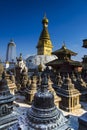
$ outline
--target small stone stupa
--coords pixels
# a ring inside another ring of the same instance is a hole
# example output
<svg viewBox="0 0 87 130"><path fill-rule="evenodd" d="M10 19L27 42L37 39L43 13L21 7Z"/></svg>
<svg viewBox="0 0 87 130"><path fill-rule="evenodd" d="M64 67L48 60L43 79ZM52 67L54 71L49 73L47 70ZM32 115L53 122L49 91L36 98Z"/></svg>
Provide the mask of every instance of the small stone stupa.
<svg viewBox="0 0 87 130"><path fill-rule="evenodd" d="M58 110L56 106L54 104L54 95L50 92L48 90L48 80L46 75L43 75L41 83L41 86L39 90L38 88L38 90L34 97L33 103L31 107L32 108L29 108L28 112L29 128L27 129L32 130L71 130L70 126L69 128L68 120L63 116L62 112Z"/></svg>
<svg viewBox="0 0 87 130"><path fill-rule="evenodd" d="M6 72L6 71L5 69L2 75L5 76L8 86L10 90L10 93L14 95L16 90L17 90L17 87L15 81L15 77L13 73L11 73L11 74Z"/></svg>
<svg viewBox="0 0 87 130"><path fill-rule="evenodd" d="M10 92L6 79L6 78L3 74L2 76L2 80L0 82L0 130L7 130L7 128L8 128L12 125L16 123L17 123L17 116L15 112L13 112L13 105L14 97Z"/></svg>
<svg viewBox="0 0 87 130"><path fill-rule="evenodd" d="M80 74L77 78L77 79L75 83L75 88L78 89L81 94L80 99L82 101L87 101L87 84L83 79L81 75Z"/></svg>
<svg viewBox="0 0 87 130"><path fill-rule="evenodd" d="M79 99L80 94L78 90L76 89L75 88L74 84L72 82L70 77L69 76L68 74L65 78L65 79L61 87L58 87L57 92L57 93L62 99L60 103L60 108L62 108L62 109L70 112L71 111L75 111L73 110L77 109L81 107Z"/></svg>
<svg viewBox="0 0 87 130"><path fill-rule="evenodd" d="M26 100L29 104L33 104L32 103L34 96L35 92L36 94L37 88L37 76L33 75L31 78L31 83L29 87L28 85L28 89L27 87L25 91L26 95Z"/></svg>
<svg viewBox="0 0 87 130"><path fill-rule="evenodd" d="M55 91L52 86L53 85L53 81L52 83L50 76L48 76L48 90L54 94L54 102L57 107L59 107L59 103L61 100L62 99L58 96L57 95Z"/></svg>

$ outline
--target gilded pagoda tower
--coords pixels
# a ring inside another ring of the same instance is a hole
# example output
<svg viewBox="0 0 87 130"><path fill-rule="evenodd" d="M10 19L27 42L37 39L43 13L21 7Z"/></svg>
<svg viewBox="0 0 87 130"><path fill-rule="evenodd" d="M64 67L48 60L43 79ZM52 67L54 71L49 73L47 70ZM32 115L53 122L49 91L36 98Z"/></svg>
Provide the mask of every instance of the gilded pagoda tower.
<svg viewBox="0 0 87 130"><path fill-rule="evenodd" d="M36 45L37 51L37 55L51 55L53 46L52 45L52 41L51 43L50 36L48 30L48 20L45 15L42 21L43 27L43 29L41 33L37 46Z"/></svg>

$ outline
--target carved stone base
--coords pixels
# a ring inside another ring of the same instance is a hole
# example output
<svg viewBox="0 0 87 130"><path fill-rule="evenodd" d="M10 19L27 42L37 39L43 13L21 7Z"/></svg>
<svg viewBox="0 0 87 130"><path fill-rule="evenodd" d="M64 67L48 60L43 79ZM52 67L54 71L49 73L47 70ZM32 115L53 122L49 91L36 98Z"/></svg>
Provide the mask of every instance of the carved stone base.
<svg viewBox="0 0 87 130"><path fill-rule="evenodd" d="M2 117L0 117L0 130L7 130L7 128L8 128L12 125L18 122L17 119L17 114L13 112L13 113L10 114Z"/></svg>

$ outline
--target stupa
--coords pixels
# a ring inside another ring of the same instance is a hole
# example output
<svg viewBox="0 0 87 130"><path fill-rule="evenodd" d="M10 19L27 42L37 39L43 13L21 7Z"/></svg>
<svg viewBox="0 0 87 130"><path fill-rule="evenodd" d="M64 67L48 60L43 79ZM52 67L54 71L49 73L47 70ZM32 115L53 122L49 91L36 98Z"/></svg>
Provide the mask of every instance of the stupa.
<svg viewBox="0 0 87 130"><path fill-rule="evenodd" d="M75 111L73 110L77 109L81 107L79 99L80 94L78 90L76 89L75 88L75 87L70 78L68 74L65 78L65 79L61 87L58 87L57 92L57 93L62 99L60 103L60 108L62 109L70 112L71 111Z"/></svg>
<svg viewBox="0 0 87 130"><path fill-rule="evenodd" d="M54 97L54 102L57 107L59 107L59 102L60 104L61 99L56 93L52 86L53 85L53 81L52 83L50 76L48 76L48 90L53 93Z"/></svg>
<svg viewBox="0 0 87 130"><path fill-rule="evenodd" d="M55 80L55 84L53 86L54 89L57 90L57 88L62 86L63 82L62 78L59 72L56 76Z"/></svg>
<svg viewBox="0 0 87 130"><path fill-rule="evenodd" d="M15 74L16 84L19 91L21 87L21 77L22 71L26 70L24 71L28 72L28 70L24 61L22 57L22 54L20 52L20 56L15 59L17 59L17 63L15 67Z"/></svg>
<svg viewBox="0 0 87 130"><path fill-rule="evenodd" d="M6 57L6 69L13 69L15 67L16 59L16 46L15 42L11 39L9 43L8 43Z"/></svg>
<svg viewBox="0 0 87 130"><path fill-rule="evenodd" d="M37 88L37 76L34 75L33 74L31 78L31 82L30 86L28 86L25 90L26 101L30 104L32 104L32 103L34 96L35 92L36 94Z"/></svg>
<svg viewBox="0 0 87 130"><path fill-rule="evenodd" d="M37 46L36 45L37 50L37 54L35 55L29 56L26 60L27 68L28 66L29 70L34 71L36 69L38 69L38 65L42 64L41 65L43 70L44 70L46 66L44 65L47 63L50 61L51 61L57 58L55 55L51 55L52 50L53 46L51 41L49 32L48 31L48 21L49 23L47 16L46 18L46 14L42 20L42 24L43 28L39 38Z"/></svg>
<svg viewBox="0 0 87 130"><path fill-rule="evenodd" d="M78 75L77 78L76 82L74 82L76 90L77 88L81 94L80 96L80 100L83 101L87 101L87 84L83 79L81 75Z"/></svg>
<svg viewBox="0 0 87 130"><path fill-rule="evenodd" d="M21 90L24 90L26 88L28 80L28 74L25 68L24 68L21 73Z"/></svg>
<svg viewBox="0 0 87 130"><path fill-rule="evenodd" d="M15 77L13 73L11 73L11 74L6 72L6 70L4 70L2 74L4 77L5 75L5 77L7 81L8 87L9 85L10 93L14 95L14 94L17 89L17 87L15 81Z"/></svg>
<svg viewBox="0 0 87 130"><path fill-rule="evenodd" d="M27 129L32 130L71 130L71 129L68 123L69 123L67 119L63 116L63 113L59 110L57 108L54 104L54 95L50 92L48 90L48 80L46 75L43 75L42 82L41 80L41 85L40 90L39 88L36 94L35 94L32 106L29 109L27 115L28 113L28 117L29 123L28 121L29 125L29 128Z"/></svg>
<svg viewBox="0 0 87 130"><path fill-rule="evenodd" d="M7 128L16 123L17 123L17 115L13 110L13 102L15 98L14 97L10 92L7 82L7 81L4 75L2 75L2 80L0 82L0 130L7 130Z"/></svg>

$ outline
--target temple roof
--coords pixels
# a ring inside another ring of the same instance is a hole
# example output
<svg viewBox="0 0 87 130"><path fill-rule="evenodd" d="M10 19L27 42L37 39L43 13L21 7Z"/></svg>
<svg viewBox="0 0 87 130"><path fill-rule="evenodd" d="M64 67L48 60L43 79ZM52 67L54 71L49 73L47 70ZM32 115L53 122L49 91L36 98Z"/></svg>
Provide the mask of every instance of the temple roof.
<svg viewBox="0 0 87 130"><path fill-rule="evenodd" d="M50 62L49 62L45 65L52 66L57 65L61 65L67 62L68 63L71 65L81 67L82 65L82 63L78 61L70 60L61 60L57 59L55 60L54 60Z"/></svg>
<svg viewBox="0 0 87 130"><path fill-rule="evenodd" d="M66 48L65 44L63 45L61 45L63 46L59 49L51 53L58 56L58 54L68 54L74 56L76 56L78 54Z"/></svg>

